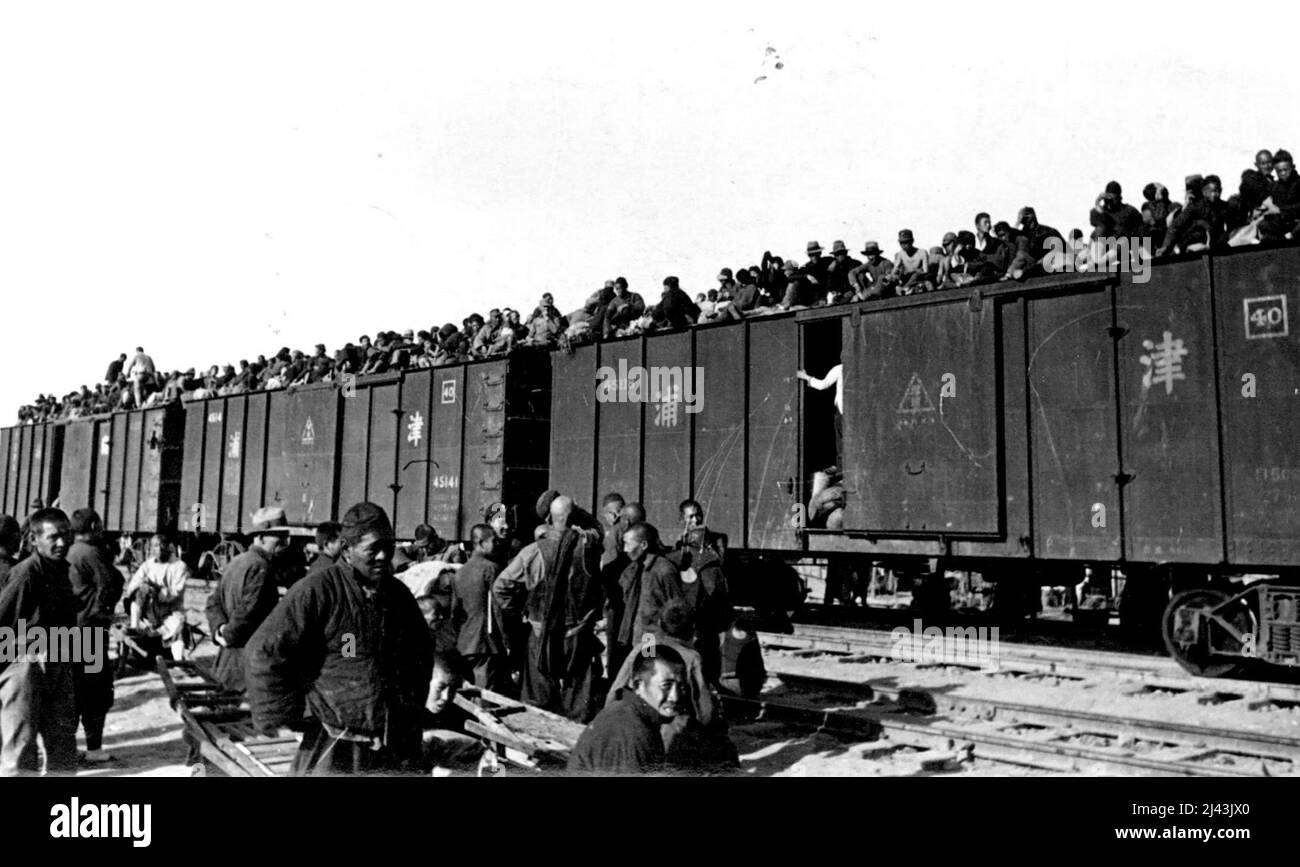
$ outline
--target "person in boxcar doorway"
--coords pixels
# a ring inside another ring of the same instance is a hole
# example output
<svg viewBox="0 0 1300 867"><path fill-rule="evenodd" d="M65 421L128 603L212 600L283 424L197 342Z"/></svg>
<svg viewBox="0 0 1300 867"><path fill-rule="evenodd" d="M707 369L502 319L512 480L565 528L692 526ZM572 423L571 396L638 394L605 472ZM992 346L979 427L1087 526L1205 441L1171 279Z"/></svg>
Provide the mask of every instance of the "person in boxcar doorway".
<svg viewBox="0 0 1300 867"><path fill-rule="evenodd" d="M341 525L336 522L328 521L318 525L315 534L315 539L317 551L316 557L311 561L306 574L311 575L324 570L338 563L341 556L344 544Z"/></svg>
<svg viewBox="0 0 1300 867"><path fill-rule="evenodd" d="M811 387L820 391L834 387L834 412L833 416L836 462L843 463L843 366L842 362L836 362L823 378L811 377L803 368L797 371L797 377L805 382Z"/></svg>
<svg viewBox="0 0 1300 867"><path fill-rule="evenodd" d="M572 525L576 510L570 497L556 496L549 505L549 524L543 537L528 546L500 573L493 585L493 593L506 619L528 622L527 658L520 697L526 702L560 713L580 723L590 719L596 706L595 682L600 673L599 642L593 630L602 610L603 593L599 581L600 539L598 533Z"/></svg>
<svg viewBox="0 0 1300 867"><path fill-rule="evenodd" d="M186 584L190 577L190 571L186 563L175 555L173 546L169 538L163 534L155 534L150 538L150 557L137 569L125 588L124 601L128 608L130 629L157 633L165 647L169 647L174 659L182 660L189 634L185 616L184 599Z"/></svg>
<svg viewBox="0 0 1300 867"><path fill-rule="evenodd" d="M112 625L114 611L124 589L124 576L113 564L112 558L103 543L102 521L93 509L79 509L73 513L71 523L74 541L68 553L69 577L77 608L77 626L106 630ZM103 732L107 714L114 701L113 670L103 659L97 667L92 660L84 660L75 664L74 670L78 718L85 731L86 751L82 758L86 763L100 763L112 759L102 748Z"/></svg>
<svg viewBox="0 0 1300 867"><path fill-rule="evenodd" d="M348 509L341 524L345 547L340 563L296 583L252 636L245 648L246 684L255 727L265 734L279 734L282 727L301 731L303 736L291 772L296 775L315 775L416 772L422 767L421 721L431 681L433 652L429 631L409 590L391 574L395 535L387 515L378 505L364 501Z"/></svg>
<svg viewBox="0 0 1300 867"><path fill-rule="evenodd" d="M276 557L288 543L288 526L284 510L278 507L264 507L252 516L252 542L249 549L234 558L226 568L216 589L209 597L206 608L209 630L219 649L214 671L215 676L226 690L243 691L245 687L243 656L245 645L279 600L276 576Z"/></svg>

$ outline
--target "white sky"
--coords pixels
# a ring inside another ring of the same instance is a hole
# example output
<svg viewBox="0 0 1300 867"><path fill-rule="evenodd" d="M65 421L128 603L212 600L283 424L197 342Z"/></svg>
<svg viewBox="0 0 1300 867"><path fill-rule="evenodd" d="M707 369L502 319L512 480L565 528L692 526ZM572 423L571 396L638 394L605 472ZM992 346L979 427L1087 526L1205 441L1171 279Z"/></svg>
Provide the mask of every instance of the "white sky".
<svg viewBox="0 0 1300 867"><path fill-rule="evenodd" d="M173 3L9 3L0 8L0 267L6 339L0 345L0 424L40 392L63 393L101 378L108 361L142 343L163 369L207 366L325 342L331 349L379 329L425 328L498 305L528 309L549 288L565 312L619 273L650 298L670 272L692 293L712 286L718 267L755 264L764 250L801 258L807 240L879 241L891 252L898 228L911 227L926 247L982 210L1009 222L1024 203L1061 231L1080 225L1105 182L1115 177L1136 205L1145 181L1161 180L1179 197L1184 174L1218 172L1231 193L1257 148L1297 147L1294 57L1284 37L1300 24L1295 4L1077 3L900 4L736 3L573 4Z"/></svg>

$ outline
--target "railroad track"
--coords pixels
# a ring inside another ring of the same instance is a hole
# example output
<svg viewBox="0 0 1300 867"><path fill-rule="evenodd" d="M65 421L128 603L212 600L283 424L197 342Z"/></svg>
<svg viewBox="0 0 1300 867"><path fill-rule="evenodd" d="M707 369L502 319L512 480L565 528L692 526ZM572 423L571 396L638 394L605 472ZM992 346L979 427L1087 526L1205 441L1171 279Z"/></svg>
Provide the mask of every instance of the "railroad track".
<svg viewBox="0 0 1300 867"><path fill-rule="evenodd" d="M815 730L866 743L866 752L884 754L897 750L917 751L916 761L922 770L958 770L973 760L1067 774L1139 775L1236 777L1295 776L1300 768L1300 741L1187 726L1165 726L1150 721L998 703L994 715L985 707L973 719L968 715L978 704L958 696L949 703L922 699L906 690L894 692L864 687L855 698L871 699L871 704L827 707L825 692L845 694L852 684L781 675L782 680L804 689L804 695L767 697L754 701L725 697L724 702L740 713L794 727ZM935 715L942 709L956 717L944 719Z"/></svg>
<svg viewBox="0 0 1300 867"><path fill-rule="evenodd" d="M1151 688L1180 692L1199 690L1209 692L1236 692L1279 703L1300 704L1300 684L1251 680L1201 678L1190 675L1170 659L1149 655L1033 645L1001 641L987 654L953 653L949 647L933 657L925 653L912 660L913 664L953 666L988 674L1015 674L1051 677L1064 680L1119 679L1140 681ZM888 631L824 625L795 624L792 633L759 633L764 649L771 650L785 648L900 661L895 654L895 642Z"/></svg>

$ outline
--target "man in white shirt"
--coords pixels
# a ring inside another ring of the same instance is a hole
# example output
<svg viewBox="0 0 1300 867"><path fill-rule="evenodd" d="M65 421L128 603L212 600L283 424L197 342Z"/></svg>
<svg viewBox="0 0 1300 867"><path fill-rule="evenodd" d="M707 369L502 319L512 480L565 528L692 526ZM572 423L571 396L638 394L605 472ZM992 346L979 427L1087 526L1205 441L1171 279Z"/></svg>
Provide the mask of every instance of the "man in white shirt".
<svg viewBox="0 0 1300 867"><path fill-rule="evenodd" d="M186 583L190 576L189 568L174 552L170 541L161 534L155 534L150 541L150 556L136 571L123 592L129 611L131 629L149 628L156 631L165 645L169 645L174 659L182 660L185 647L184 638L186 621L184 599Z"/></svg>
<svg viewBox="0 0 1300 867"><path fill-rule="evenodd" d="M797 373L797 377L805 382L811 387L818 390L826 390L834 385L835 391L834 402L835 406L834 427L836 446L837 463L842 465L843 445L843 426L842 422L843 406L843 363L836 363L822 379L812 377L800 368Z"/></svg>

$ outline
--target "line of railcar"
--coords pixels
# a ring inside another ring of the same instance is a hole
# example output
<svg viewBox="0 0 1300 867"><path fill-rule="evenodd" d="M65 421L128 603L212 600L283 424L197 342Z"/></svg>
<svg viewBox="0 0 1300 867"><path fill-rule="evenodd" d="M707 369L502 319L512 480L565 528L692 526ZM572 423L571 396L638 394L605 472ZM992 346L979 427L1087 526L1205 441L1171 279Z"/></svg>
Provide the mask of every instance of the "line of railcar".
<svg viewBox="0 0 1300 867"><path fill-rule="evenodd" d="M692 496L704 505L709 527L729 536L729 562L740 586L770 564L799 557L979 571L987 577L1028 587L1118 566L1128 578L1120 615L1135 622L1158 621L1171 652L1190 669L1216 675L1250 658L1300 665L1300 437L1300 344L1290 322L1300 302L1300 247L1283 247L1181 257L1139 274L1080 274L760 317L729 323L358 380L346 388L328 385L206 399L175 407L1 430L3 510L21 516L32 499L97 507L111 532L240 535L254 507L277 501L300 526L335 518L352 503L366 498L390 508L400 537L427 521L447 539L464 539L489 502L506 502L522 535L532 527L532 502L548 486L593 505L609 490L643 502L653 522L672 525L679 500ZM816 472L834 464L843 472L846 503L835 530L809 526L805 509ZM696 371L689 393L678 391L601 393L611 371L624 382L630 371ZM836 444L833 393L807 390L794 375L802 367L818 375L843 363L842 447Z"/></svg>

